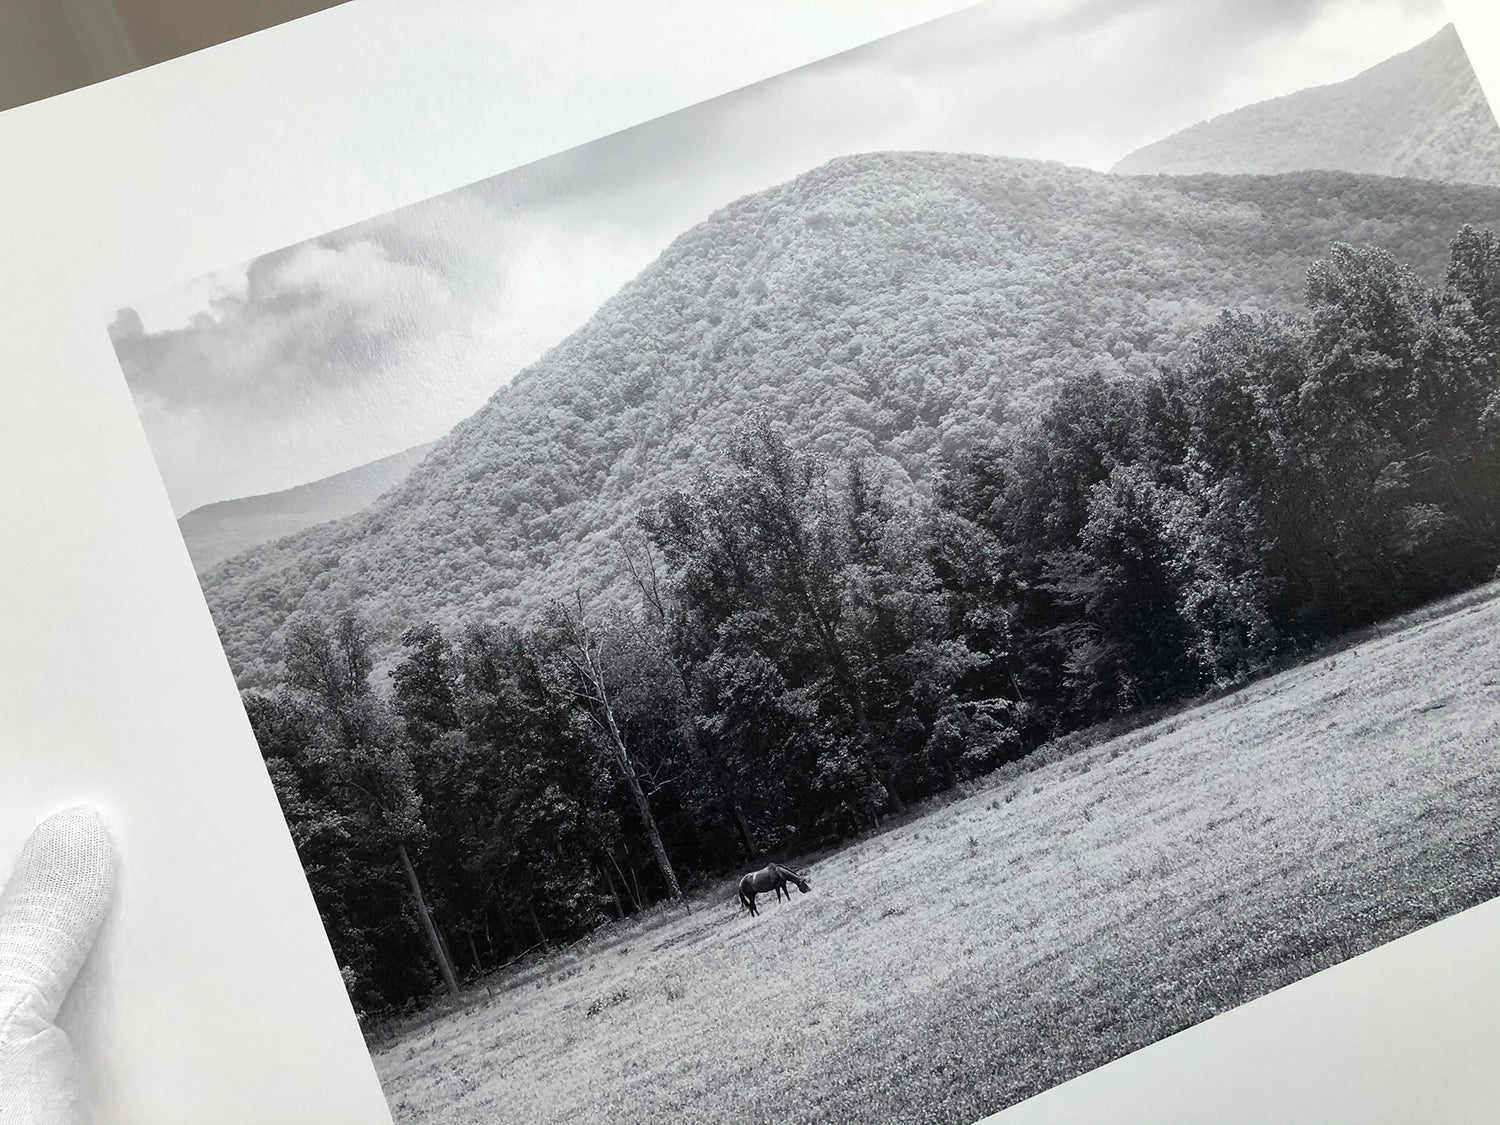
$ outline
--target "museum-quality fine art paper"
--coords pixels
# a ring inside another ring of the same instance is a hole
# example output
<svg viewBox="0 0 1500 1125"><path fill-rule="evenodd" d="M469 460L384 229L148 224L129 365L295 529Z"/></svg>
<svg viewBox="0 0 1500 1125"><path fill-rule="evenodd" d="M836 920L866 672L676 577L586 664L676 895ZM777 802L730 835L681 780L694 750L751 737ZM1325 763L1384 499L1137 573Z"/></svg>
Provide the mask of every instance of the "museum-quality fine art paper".
<svg viewBox="0 0 1500 1125"><path fill-rule="evenodd" d="M1178 3L1051 8L985 4L432 199L122 304L109 332L397 1121L973 1120L1495 895L1496 568L1500 561L1500 133L1447 16L1431 3Z"/></svg>

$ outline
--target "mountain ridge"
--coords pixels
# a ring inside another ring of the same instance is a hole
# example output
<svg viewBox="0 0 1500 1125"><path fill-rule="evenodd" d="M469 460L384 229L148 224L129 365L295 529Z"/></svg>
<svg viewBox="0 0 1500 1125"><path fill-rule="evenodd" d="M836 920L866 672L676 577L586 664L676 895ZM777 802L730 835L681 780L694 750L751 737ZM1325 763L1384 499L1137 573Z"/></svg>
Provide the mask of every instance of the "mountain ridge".
<svg viewBox="0 0 1500 1125"><path fill-rule="evenodd" d="M200 574L225 560L267 542L293 535L311 526L352 515L406 478L436 443L428 442L320 479L278 491L205 504L184 514L177 522L196 571Z"/></svg>
<svg viewBox="0 0 1500 1125"><path fill-rule="evenodd" d="M1191 126L1127 154L1110 170L1122 174L1271 173L1324 169L1500 185L1500 130L1452 23L1431 38L1344 81L1305 89L1237 109Z"/></svg>
<svg viewBox="0 0 1500 1125"><path fill-rule="evenodd" d="M1269 177L1127 177L1011 158L925 153L876 153L838 159L774 188L737 200L682 235L590 319L436 445L419 468L368 509L225 561L203 575L203 587L236 674L246 686L269 682L289 616L356 605L388 646L403 627L428 618L450 627L467 618L522 617L575 584L597 591L618 583L614 540L661 491L712 465L727 435L750 409L768 409L800 444L829 455L867 455L898 488L922 488L940 459L1036 414L1066 375L1087 368L1127 378L1178 358L1191 332L1228 306L1290 311L1299 307L1306 268L1337 240L1380 244L1432 280L1441 280L1449 240L1465 222L1500 228L1500 190L1329 172Z"/></svg>

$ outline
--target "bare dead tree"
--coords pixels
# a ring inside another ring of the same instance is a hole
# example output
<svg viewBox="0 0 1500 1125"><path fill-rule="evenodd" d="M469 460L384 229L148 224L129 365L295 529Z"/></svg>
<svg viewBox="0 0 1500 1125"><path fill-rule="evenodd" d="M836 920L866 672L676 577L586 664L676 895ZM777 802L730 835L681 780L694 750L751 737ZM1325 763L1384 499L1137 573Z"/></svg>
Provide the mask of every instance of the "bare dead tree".
<svg viewBox="0 0 1500 1125"><path fill-rule="evenodd" d="M585 711L604 735L616 763L624 777L652 848L657 866L672 899L681 897L681 888L663 843L644 788L615 715L609 688L607 671L599 638L587 622L581 591L575 591L575 603L572 607L555 602L554 619L563 631L567 642L566 653L576 675L575 695L585 706Z"/></svg>
<svg viewBox="0 0 1500 1125"><path fill-rule="evenodd" d="M646 610L658 630L663 657L671 666L679 681L684 701L692 709L694 696L686 669L671 651L667 641L668 618L665 593L662 588L659 568L649 538L643 535L625 537L620 546L625 564L642 597ZM730 813L748 857L758 855L758 845L722 751L715 740L702 738L695 714L690 714L686 729L691 751L701 761L706 763Z"/></svg>
<svg viewBox="0 0 1500 1125"><path fill-rule="evenodd" d="M404 842L398 838L397 843L398 858L413 898L424 934L438 964L446 987L451 995L458 996L461 992L450 953L433 920L414 867Z"/></svg>

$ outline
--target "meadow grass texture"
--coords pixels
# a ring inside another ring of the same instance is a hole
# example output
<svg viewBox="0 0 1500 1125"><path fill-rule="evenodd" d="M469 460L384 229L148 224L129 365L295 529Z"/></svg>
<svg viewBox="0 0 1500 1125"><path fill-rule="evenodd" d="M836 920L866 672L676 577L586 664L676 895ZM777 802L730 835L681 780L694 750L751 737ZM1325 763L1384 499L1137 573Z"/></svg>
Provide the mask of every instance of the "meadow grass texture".
<svg viewBox="0 0 1500 1125"><path fill-rule="evenodd" d="M779 904L764 896L759 918L738 913L728 881L692 901L606 927L581 944L490 981L444 1015L404 1029L373 1054L397 1123L422 1123L873 1122L966 1123L1277 988L1500 893L1500 600L1492 589L1411 618L1375 638L1019 775L997 775L985 789L805 865L813 891Z"/></svg>

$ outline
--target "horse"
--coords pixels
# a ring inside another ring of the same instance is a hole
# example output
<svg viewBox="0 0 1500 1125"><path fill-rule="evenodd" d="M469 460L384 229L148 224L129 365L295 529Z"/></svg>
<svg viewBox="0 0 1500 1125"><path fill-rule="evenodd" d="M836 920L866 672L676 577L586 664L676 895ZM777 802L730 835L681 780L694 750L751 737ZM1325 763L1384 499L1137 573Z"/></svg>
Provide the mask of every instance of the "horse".
<svg viewBox="0 0 1500 1125"><path fill-rule="evenodd" d="M779 901L783 893L790 902L790 892L787 888L788 883L795 884L802 893L807 893L810 888L808 881L790 869L772 862L766 868L744 875L739 884L739 901L753 916L758 913L755 903L756 894L774 890Z"/></svg>

